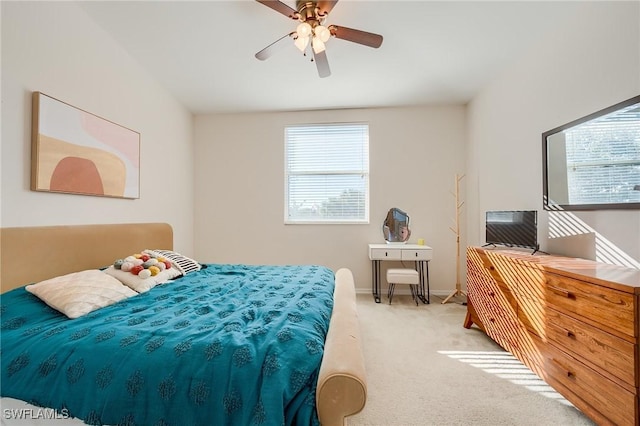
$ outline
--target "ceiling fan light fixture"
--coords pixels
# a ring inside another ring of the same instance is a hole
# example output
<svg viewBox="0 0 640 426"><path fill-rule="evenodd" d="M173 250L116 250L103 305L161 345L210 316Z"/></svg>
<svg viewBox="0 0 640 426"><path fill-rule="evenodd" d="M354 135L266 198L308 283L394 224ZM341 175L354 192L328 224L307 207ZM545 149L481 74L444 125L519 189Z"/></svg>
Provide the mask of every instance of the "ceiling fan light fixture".
<svg viewBox="0 0 640 426"><path fill-rule="evenodd" d="M325 51L325 45L323 41L318 37L314 36L312 40L312 46L314 53L318 54L324 51Z"/></svg>
<svg viewBox="0 0 640 426"><path fill-rule="evenodd" d="M312 29L311 25L306 22L301 22L297 27L296 31L299 37L308 37L312 35Z"/></svg>
<svg viewBox="0 0 640 426"><path fill-rule="evenodd" d="M331 35L331 34L327 27L320 25L319 25L314 28L314 34L324 43L326 43L329 39Z"/></svg>
<svg viewBox="0 0 640 426"><path fill-rule="evenodd" d="M309 42L309 37L303 37L299 35L295 38L294 42L295 46L302 52L304 53Z"/></svg>
<svg viewBox="0 0 640 426"><path fill-rule="evenodd" d="M313 55L311 62L315 62L318 74L322 78L330 76L331 74L325 51L326 47L325 43L333 37L377 49L382 43L383 39L381 35L351 28L333 25L324 26L324 22L335 5L340 0L295 0L296 10L289 6L282 0L255 0L259 3L272 9L288 18L298 21L296 30L290 32L257 53L255 57L260 60L265 60L275 52L276 47L285 46L286 40L291 36L294 40L294 44L306 57L308 48Z"/></svg>

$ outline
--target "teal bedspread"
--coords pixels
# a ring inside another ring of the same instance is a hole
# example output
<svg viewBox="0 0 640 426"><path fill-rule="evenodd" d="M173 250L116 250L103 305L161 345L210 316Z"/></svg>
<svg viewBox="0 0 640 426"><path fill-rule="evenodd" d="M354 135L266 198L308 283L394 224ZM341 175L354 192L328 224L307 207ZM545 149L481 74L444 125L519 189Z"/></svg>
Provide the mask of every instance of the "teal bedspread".
<svg viewBox="0 0 640 426"><path fill-rule="evenodd" d="M88 424L135 425L297 425L319 424L315 409L315 388L333 304L334 274L323 266L263 266L210 264L204 269L72 321L21 288L6 293L1 296L1 395L26 401L39 406L64 410Z"/></svg>

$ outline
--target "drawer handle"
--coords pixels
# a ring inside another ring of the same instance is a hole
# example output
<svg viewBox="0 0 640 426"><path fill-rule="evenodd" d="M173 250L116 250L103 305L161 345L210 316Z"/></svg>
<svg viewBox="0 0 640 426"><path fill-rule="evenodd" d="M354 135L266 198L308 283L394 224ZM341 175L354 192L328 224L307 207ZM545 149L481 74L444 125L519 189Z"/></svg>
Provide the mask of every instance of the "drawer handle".
<svg viewBox="0 0 640 426"><path fill-rule="evenodd" d="M564 366L557 360L554 358L552 358L552 361L555 363L566 372L567 377L570 378L574 379L576 378L576 374L573 372L569 370Z"/></svg>
<svg viewBox="0 0 640 426"><path fill-rule="evenodd" d="M576 339L576 334L571 330L566 329L556 324L550 323L548 325L552 328L556 329L561 333L565 334L568 338L575 339Z"/></svg>
<svg viewBox="0 0 640 426"><path fill-rule="evenodd" d="M549 286L548 288L555 293L564 297L575 300L576 296L572 293L567 290L553 286Z"/></svg>

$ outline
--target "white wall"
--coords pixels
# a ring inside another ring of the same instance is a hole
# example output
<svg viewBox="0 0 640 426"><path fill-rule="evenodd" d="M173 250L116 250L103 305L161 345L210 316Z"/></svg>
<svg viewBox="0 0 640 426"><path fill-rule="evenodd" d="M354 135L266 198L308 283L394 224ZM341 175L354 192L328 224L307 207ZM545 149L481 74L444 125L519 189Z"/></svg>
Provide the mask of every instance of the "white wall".
<svg viewBox="0 0 640 426"><path fill-rule="evenodd" d="M454 185L456 173L464 174L465 166L466 111L464 105L435 107L213 115L197 116L195 120L195 177L196 197L195 205L196 257L204 261L226 263L319 263L334 269L345 266L352 270L359 290L366 291L371 288L371 264L367 255L367 243L384 242L381 227L389 207L400 207L411 216L411 243L422 237L434 250L434 258L430 265L431 288L436 293L449 293L455 286L455 235L448 228L454 224L455 210ZM366 121L370 126L370 225L284 225L284 126L289 124Z"/></svg>
<svg viewBox="0 0 640 426"><path fill-rule="evenodd" d="M71 2L2 2L2 82L1 223L3 227L22 226L159 221L169 223L174 227L175 247L187 254L193 250L193 174L192 115L141 69L133 59L89 18L81 8ZM132 200L48 193L30 191L31 95L32 91L39 91L141 133L140 199Z"/></svg>
<svg viewBox="0 0 640 426"><path fill-rule="evenodd" d="M507 70L477 96L469 105L469 149L467 153L469 185L468 222L470 244L482 244L484 240L484 211L489 210L512 209L535 209L539 211L539 238L543 249L547 248L548 214L542 210L542 150L541 133L619 102L640 94L640 2L584 2L584 12L576 19L565 22L563 26L543 40L531 52L523 52L523 59ZM596 240L618 251L618 257L628 260L629 267L640 263L640 210L574 212L576 219L599 234ZM567 246L564 254L579 256L585 248Z"/></svg>

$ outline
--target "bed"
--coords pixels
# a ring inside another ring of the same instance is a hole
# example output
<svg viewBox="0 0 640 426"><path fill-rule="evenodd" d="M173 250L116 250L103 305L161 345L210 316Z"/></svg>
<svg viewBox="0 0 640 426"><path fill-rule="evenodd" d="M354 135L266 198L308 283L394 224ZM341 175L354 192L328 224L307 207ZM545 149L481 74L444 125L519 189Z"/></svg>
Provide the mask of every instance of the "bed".
<svg viewBox="0 0 640 426"><path fill-rule="evenodd" d="M366 380L355 299L353 276L347 268L334 272L320 265L252 265L198 264L201 269L182 273L161 284L127 296L114 303L70 318L45 303L25 286L76 272L112 268L115 260L148 249L162 249L174 254L172 226L162 223L120 224L6 228L0 229L1 257L2 377L1 395L4 401L21 400L35 408L28 415L40 414L38 407L54 408L57 418L71 416L80 424L309 424L340 425L364 407L366 400ZM8 423L12 414L3 409L3 423Z"/></svg>

